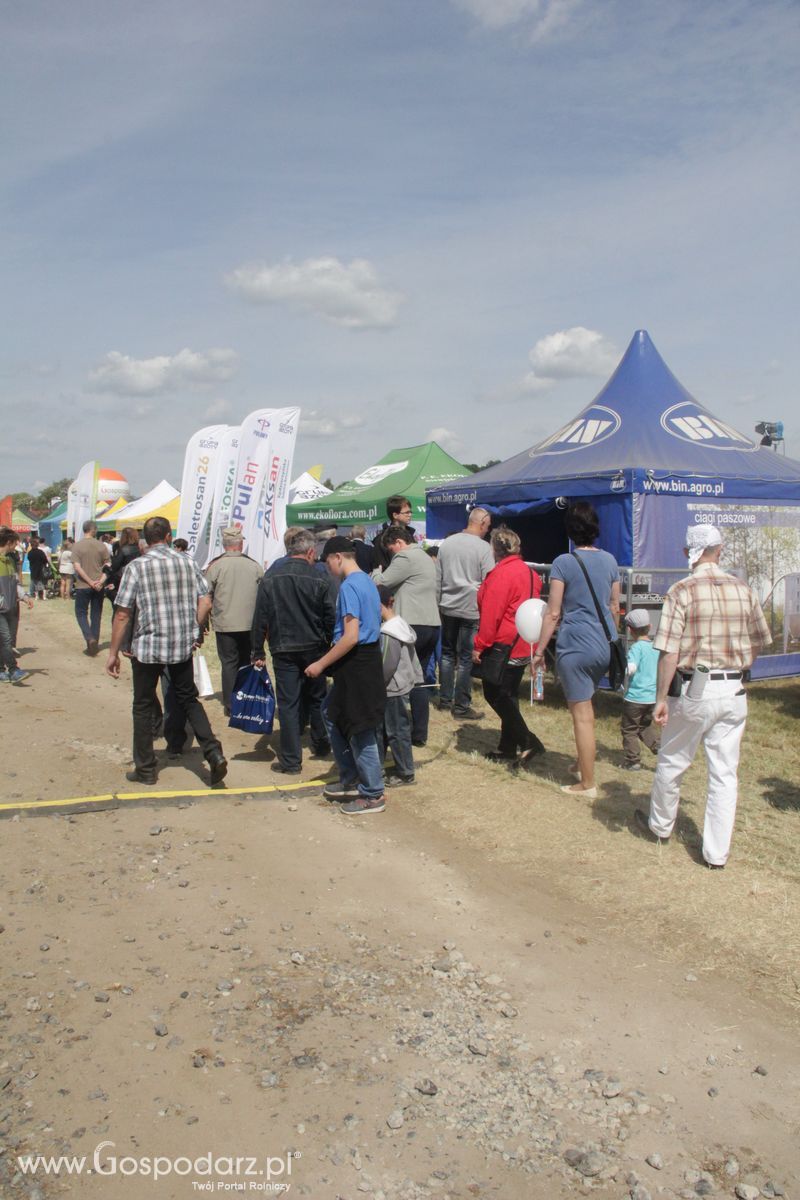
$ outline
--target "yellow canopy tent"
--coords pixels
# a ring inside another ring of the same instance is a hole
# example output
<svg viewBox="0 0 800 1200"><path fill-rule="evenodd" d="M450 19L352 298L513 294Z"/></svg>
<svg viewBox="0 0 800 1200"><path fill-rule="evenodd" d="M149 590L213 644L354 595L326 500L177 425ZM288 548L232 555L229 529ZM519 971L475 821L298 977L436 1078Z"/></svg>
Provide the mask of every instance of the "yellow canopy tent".
<svg viewBox="0 0 800 1200"><path fill-rule="evenodd" d="M115 519L115 525L117 533L126 526L130 526L141 529L146 521L152 517L159 516L164 517L169 521L173 534L177 528L177 524L180 505L180 494L148 511L126 519L124 515L119 519Z"/></svg>

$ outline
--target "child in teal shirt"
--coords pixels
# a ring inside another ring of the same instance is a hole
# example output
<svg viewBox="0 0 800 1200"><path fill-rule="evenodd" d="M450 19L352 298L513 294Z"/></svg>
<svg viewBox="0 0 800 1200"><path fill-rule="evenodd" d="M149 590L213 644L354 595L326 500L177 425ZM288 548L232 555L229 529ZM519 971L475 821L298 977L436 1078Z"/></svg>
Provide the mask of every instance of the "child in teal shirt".
<svg viewBox="0 0 800 1200"><path fill-rule="evenodd" d="M640 754L640 740L654 754L658 753L660 746L660 730L652 724L657 688L657 671L659 655L650 638L650 616L646 609L634 609L624 618L634 640L628 654L628 669L622 709L621 725L624 759L621 765L624 770L637 771L641 769Z"/></svg>

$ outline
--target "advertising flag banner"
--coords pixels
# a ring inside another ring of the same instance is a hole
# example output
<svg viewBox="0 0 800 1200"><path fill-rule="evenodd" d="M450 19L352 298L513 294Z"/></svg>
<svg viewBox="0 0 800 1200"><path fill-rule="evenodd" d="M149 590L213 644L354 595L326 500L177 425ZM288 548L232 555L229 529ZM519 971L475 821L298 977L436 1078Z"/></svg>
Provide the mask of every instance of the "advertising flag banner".
<svg viewBox="0 0 800 1200"><path fill-rule="evenodd" d="M83 526L86 521L95 520L100 466L99 461L89 461L82 466L77 477L68 494L68 532L76 541L83 537ZM70 505L72 512L72 522L70 525Z"/></svg>
<svg viewBox="0 0 800 1200"><path fill-rule="evenodd" d="M231 523L235 482L238 459L240 432L240 426L229 426L221 436L216 459L215 477L213 481L211 519L209 529L208 550L206 566L223 552L222 541L222 530Z"/></svg>
<svg viewBox="0 0 800 1200"><path fill-rule="evenodd" d="M283 553L282 538L285 527L285 517L300 410L294 407L278 409L260 409L249 414L242 424L231 520L242 527L246 552L262 565L268 565Z"/></svg>
<svg viewBox="0 0 800 1200"><path fill-rule="evenodd" d="M188 441L184 460L177 534L188 542L188 553L200 564L205 564L209 542L209 518L211 514L217 459L221 439L227 429L226 425L215 425L202 428L194 433Z"/></svg>

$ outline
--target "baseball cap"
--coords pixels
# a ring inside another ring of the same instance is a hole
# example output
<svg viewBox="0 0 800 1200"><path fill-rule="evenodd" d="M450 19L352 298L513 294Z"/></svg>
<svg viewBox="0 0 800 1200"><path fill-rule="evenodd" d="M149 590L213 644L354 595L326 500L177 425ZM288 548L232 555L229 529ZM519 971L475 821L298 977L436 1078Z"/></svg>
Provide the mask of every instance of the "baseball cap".
<svg viewBox="0 0 800 1200"><path fill-rule="evenodd" d="M328 539L324 547L319 561L326 561L329 556L333 554L355 554L355 546L351 540L341 535L337 535Z"/></svg>
<svg viewBox="0 0 800 1200"><path fill-rule="evenodd" d="M642 629L648 627L651 623L650 613L645 609L641 608L637 608L630 611L624 618L626 624L633 629Z"/></svg>

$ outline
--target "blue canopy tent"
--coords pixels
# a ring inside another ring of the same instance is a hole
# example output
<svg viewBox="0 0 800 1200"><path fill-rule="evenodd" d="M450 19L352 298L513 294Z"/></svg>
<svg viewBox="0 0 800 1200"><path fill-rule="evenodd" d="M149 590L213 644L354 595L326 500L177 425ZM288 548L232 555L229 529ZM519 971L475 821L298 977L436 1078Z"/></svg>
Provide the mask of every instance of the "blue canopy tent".
<svg viewBox="0 0 800 1200"><path fill-rule="evenodd" d="M692 523L713 523L725 528L733 539L744 530L790 529L797 540L797 560L790 570L800 573L800 463L776 453L717 418L695 400L670 371L645 330L636 331L616 371L596 398L550 437L505 462L427 492L428 536L438 539L465 525L465 511L479 504L520 532L526 557L543 563L568 549L560 510L574 500L589 499L601 517L601 545L615 556L620 564L638 571L686 567L682 550L685 527Z"/></svg>

